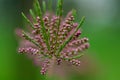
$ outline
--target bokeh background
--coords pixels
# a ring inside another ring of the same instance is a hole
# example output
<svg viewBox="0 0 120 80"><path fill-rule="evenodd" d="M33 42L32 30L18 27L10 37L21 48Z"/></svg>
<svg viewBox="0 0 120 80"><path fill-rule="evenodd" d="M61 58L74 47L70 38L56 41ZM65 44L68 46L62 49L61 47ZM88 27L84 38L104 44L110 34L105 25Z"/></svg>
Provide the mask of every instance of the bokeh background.
<svg viewBox="0 0 120 80"><path fill-rule="evenodd" d="M77 16L78 14L77 20L79 20L82 16L86 16L86 21L83 27L82 28L82 32L83 32L82 36L86 36L90 39L90 43L91 45L89 49L86 53L87 56L86 59L90 65L86 65L92 67L89 71L84 72L80 74L73 73L70 77L69 75L69 80L114 80L120 80L120 0L64 0L64 14L65 14L72 9L77 9ZM31 60L27 59L24 55L21 55L17 53L18 43L18 39L15 34L15 29L19 27L19 28L23 28L22 23L21 11L28 12L28 9L32 7L32 0L0 0L0 80L42 80L42 77L39 72L39 68L33 65ZM53 0L54 2L53 6L55 6L55 4L57 0ZM87 71L89 67L86 68Z"/></svg>

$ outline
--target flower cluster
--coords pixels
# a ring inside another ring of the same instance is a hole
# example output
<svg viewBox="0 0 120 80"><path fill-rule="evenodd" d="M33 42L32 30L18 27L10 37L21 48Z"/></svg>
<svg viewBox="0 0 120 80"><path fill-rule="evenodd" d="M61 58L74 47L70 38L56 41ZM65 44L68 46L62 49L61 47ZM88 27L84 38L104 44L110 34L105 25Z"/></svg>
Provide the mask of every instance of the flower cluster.
<svg viewBox="0 0 120 80"><path fill-rule="evenodd" d="M84 18L83 17L80 23L81 24L76 23L74 19L73 11L70 11L64 19L62 18L61 14L57 15L49 15L47 14L42 16L42 17L38 15L38 16L35 17L35 22L30 23L32 27L32 29L31 31L27 33L23 31L22 33L22 37L26 40L28 41L21 44L25 46L20 47L18 51L20 53L24 53L31 57L33 57L32 58L36 64L41 66L42 67L40 72L44 75L47 71L50 65L51 65L51 61L52 59L55 60L56 64L59 65L64 61L70 62L71 64L76 66L80 66L80 61L77 59L79 58L83 55L82 52L89 47L88 38L84 37L85 38L80 38L81 32L80 27L81 27L84 20ZM57 6L60 7L61 7L61 4ZM26 17L23 13L23 15L25 18L26 19ZM30 20L28 20L26 21L30 22ZM29 44L26 43L30 42L29 43ZM61 1L63 0L58 0ZM38 6L38 3L37 4ZM61 11L61 8L60 9Z"/></svg>

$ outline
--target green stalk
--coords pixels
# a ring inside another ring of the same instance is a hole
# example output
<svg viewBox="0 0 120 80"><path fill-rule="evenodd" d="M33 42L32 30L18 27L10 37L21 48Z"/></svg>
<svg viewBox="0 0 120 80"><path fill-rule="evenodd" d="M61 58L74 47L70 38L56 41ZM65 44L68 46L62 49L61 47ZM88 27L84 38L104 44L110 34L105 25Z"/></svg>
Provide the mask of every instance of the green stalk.
<svg viewBox="0 0 120 80"><path fill-rule="evenodd" d="M57 9L56 15L58 16L62 16L63 10L63 0L58 0Z"/></svg>
<svg viewBox="0 0 120 80"><path fill-rule="evenodd" d="M63 13L63 0L58 0L58 3L56 15L59 17L58 23L57 27L58 25L58 33L59 31L60 23L61 21L61 17Z"/></svg>
<svg viewBox="0 0 120 80"><path fill-rule="evenodd" d="M25 19L28 24L30 24L30 25L34 30L34 26L32 22L27 18L23 12L22 11L22 15L24 19Z"/></svg>
<svg viewBox="0 0 120 80"><path fill-rule="evenodd" d="M37 16L42 17L42 13L40 5L38 0L35 0L34 7L35 11L36 9L37 15Z"/></svg>
<svg viewBox="0 0 120 80"><path fill-rule="evenodd" d="M31 15L34 21L36 21L36 17L32 9L30 9L29 12Z"/></svg>
<svg viewBox="0 0 120 80"><path fill-rule="evenodd" d="M72 39L74 35L80 28L83 24L85 20L85 17L82 17L82 18L79 25L78 26L70 37L62 44L56 53L56 55L60 56L59 55L59 54L64 48Z"/></svg>
<svg viewBox="0 0 120 80"><path fill-rule="evenodd" d="M46 11L46 2L44 0L42 3L43 9L44 14Z"/></svg>
<svg viewBox="0 0 120 80"><path fill-rule="evenodd" d="M41 48L41 47L34 39L29 36L26 32L22 31L24 35L25 38L37 46L37 47Z"/></svg>
<svg viewBox="0 0 120 80"><path fill-rule="evenodd" d="M84 54L82 52L82 54L75 56L74 56L70 58L63 58L63 60L65 60L69 61L73 59L77 59L81 58Z"/></svg>
<svg viewBox="0 0 120 80"><path fill-rule="evenodd" d="M26 33L27 32L22 31L24 35L24 37L35 45L40 49L40 53L46 57L49 58L51 58L51 56L45 54L41 49L42 47L38 44L40 43L38 43Z"/></svg>
<svg viewBox="0 0 120 80"><path fill-rule="evenodd" d="M40 5L38 0L36 0L35 3L35 8L37 11L39 18L40 16L41 26L41 32L42 34L48 49L49 50L50 50L49 37L49 33L47 33L45 27L44 22L42 18L42 13Z"/></svg>
<svg viewBox="0 0 120 80"><path fill-rule="evenodd" d="M83 53L79 55L78 55L68 59L68 60L77 59L81 58L84 54Z"/></svg>
<svg viewBox="0 0 120 80"><path fill-rule="evenodd" d="M56 49L59 44L57 43L59 30L60 29L61 17L63 13L63 0L58 0L57 9L56 15L60 18L59 19L57 23L57 31L56 38L56 42L55 51Z"/></svg>
<svg viewBox="0 0 120 80"><path fill-rule="evenodd" d="M76 10L74 9L72 9L72 13L75 18L76 16Z"/></svg>

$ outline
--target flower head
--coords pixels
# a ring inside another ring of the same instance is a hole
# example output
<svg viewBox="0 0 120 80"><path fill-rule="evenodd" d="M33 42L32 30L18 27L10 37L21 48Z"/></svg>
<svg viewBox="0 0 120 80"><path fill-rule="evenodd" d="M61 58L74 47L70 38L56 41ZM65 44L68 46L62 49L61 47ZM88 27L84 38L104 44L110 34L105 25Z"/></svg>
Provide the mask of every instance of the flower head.
<svg viewBox="0 0 120 80"><path fill-rule="evenodd" d="M79 24L75 22L74 12L73 10L68 13L66 17L67 18L62 18L62 11L63 13L62 6L63 0L58 0L57 14L55 15L47 15L50 13L43 15L42 16L42 12L38 1L36 0L34 7L37 11L36 16L35 13L31 10L30 9L31 16L32 14L33 21L29 20L24 14L23 12L22 14L23 16L30 25L32 29L31 31L27 33L23 31L22 32L22 36L25 40L23 42L22 47L19 48L18 52L21 53L27 54L30 58L32 58L37 65L42 67L40 72L42 73L40 74L45 74L49 68L49 67L51 64L51 60L53 60L54 59L57 65L59 65L64 61L70 62L71 64L76 66L80 66L80 62L81 63L78 59L79 58L83 55L82 52L89 47L88 38L84 37L85 38L79 38L79 37L81 34L80 26L81 27L83 23L85 18L83 17L80 22Z"/></svg>

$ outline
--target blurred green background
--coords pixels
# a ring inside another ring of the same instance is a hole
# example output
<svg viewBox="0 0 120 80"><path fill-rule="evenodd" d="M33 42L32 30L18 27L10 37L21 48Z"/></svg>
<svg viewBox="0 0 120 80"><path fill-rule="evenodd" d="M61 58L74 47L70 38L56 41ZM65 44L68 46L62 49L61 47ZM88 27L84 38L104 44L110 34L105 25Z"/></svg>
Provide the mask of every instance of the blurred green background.
<svg viewBox="0 0 120 80"><path fill-rule="evenodd" d="M78 15L77 19L81 18L81 16L86 16L86 21L83 27L82 26L83 36L87 36L90 40L91 45L89 50L87 50L87 54L89 55L93 62L93 66L96 65L99 67L96 74L89 73L85 75L81 75L79 74L74 76L70 76L70 80L120 80L120 4L120 0L64 0L64 12L66 13L72 9L73 8L77 9L77 15ZM32 7L32 0L0 0L0 80L42 80L42 77L39 72L39 68L34 66L32 63L32 61L28 59L23 55L18 54L17 51L18 45L18 41L15 34L15 30L17 27L22 28L22 20L21 13L22 11L27 12L30 7ZM56 1L57 0L53 0L55 5ZM97 69L92 69L93 71Z"/></svg>

